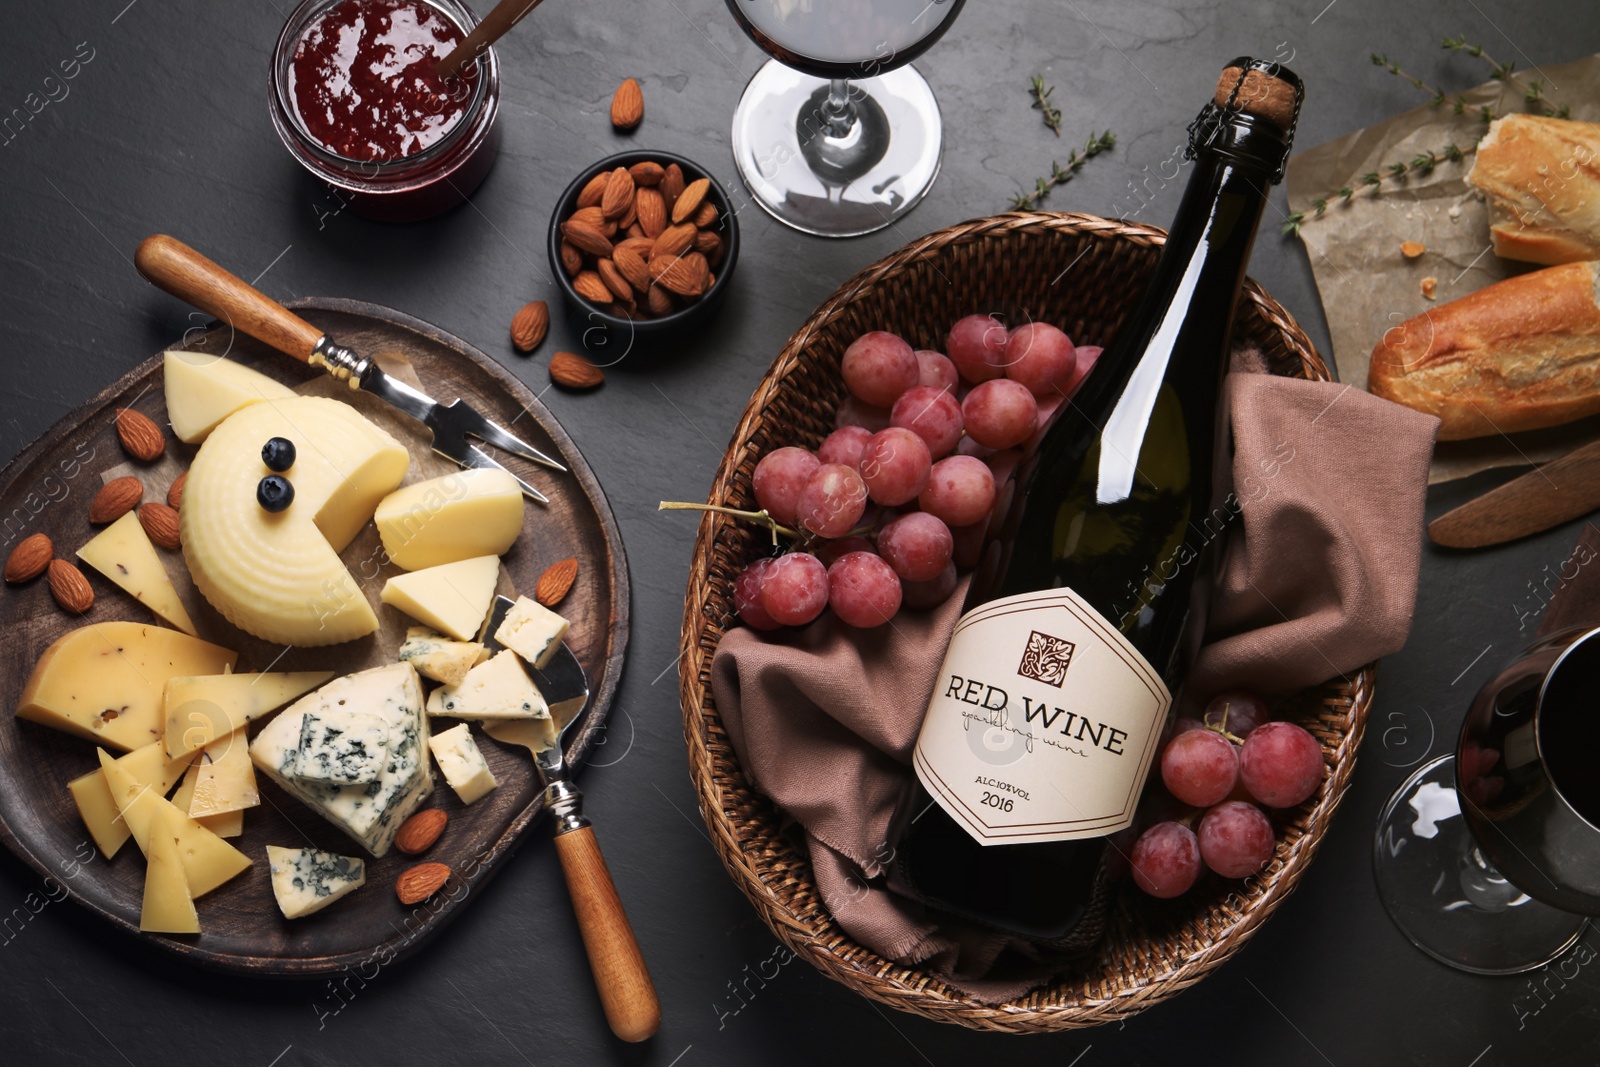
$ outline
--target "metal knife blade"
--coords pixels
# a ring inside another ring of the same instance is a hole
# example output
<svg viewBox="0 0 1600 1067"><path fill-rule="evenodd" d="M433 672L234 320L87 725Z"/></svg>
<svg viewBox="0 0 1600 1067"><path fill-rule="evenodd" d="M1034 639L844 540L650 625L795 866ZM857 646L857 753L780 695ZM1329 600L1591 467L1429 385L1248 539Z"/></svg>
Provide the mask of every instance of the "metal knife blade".
<svg viewBox="0 0 1600 1067"><path fill-rule="evenodd" d="M1600 442L1593 442L1520 476L1456 508L1428 524L1428 536L1439 545L1455 548L1474 548L1500 544L1547 530L1600 507Z"/></svg>

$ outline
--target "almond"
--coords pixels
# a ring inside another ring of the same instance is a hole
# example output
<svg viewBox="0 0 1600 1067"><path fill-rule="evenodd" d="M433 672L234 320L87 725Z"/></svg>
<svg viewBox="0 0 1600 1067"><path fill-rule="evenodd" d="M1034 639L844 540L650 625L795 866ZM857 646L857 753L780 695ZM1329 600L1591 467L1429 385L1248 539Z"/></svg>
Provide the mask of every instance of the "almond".
<svg viewBox="0 0 1600 1067"><path fill-rule="evenodd" d="M633 165L628 169L637 187L652 187L658 185L665 172L663 166L651 161L644 161Z"/></svg>
<svg viewBox="0 0 1600 1067"><path fill-rule="evenodd" d="M545 301L535 301L527 304L517 312L512 321L510 330L511 340L518 350L525 353L533 351L545 338L549 323L549 309Z"/></svg>
<svg viewBox="0 0 1600 1067"><path fill-rule="evenodd" d="M579 193L576 203L578 209L600 205L608 176L605 172L592 177Z"/></svg>
<svg viewBox="0 0 1600 1067"><path fill-rule="evenodd" d="M170 550L177 550L181 544L178 512L168 505L156 502L140 505L138 512L138 518L147 535L154 544Z"/></svg>
<svg viewBox="0 0 1600 1067"><path fill-rule="evenodd" d="M703 201L696 211L693 221L696 226L702 229L707 229L715 225L718 218L718 211L715 205L709 201Z"/></svg>
<svg viewBox="0 0 1600 1067"><path fill-rule="evenodd" d="M535 598L538 603L546 607L553 607L565 597L574 583L578 570L578 562L576 558L569 558L551 565L538 578L535 589Z"/></svg>
<svg viewBox="0 0 1600 1067"><path fill-rule="evenodd" d="M566 238L577 250L601 257L609 257L612 253L612 244L599 229L576 219L571 219L561 224L561 231Z"/></svg>
<svg viewBox="0 0 1600 1067"><path fill-rule="evenodd" d="M631 284L620 272L612 259L600 259L597 264L597 271L602 281L617 299L623 301L631 301L633 297Z"/></svg>
<svg viewBox="0 0 1600 1067"><path fill-rule="evenodd" d="M637 80L630 77L621 83L614 94L611 106L611 121L614 127L620 130L631 130L639 124L643 117L644 101L641 88Z"/></svg>
<svg viewBox="0 0 1600 1067"><path fill-rule="evenodd" d="M635 249L624 243L615 249L612 261L616 269L629 284L641 294L647 293L650 283L647 262Z"/></svg>
<svg viewBox="0 0 1600 1067"><path fill-rule="evenodd" d="M627 238L631 239L643 237L645 236L642 229L636 219L636 221L625 229L625 234Z"/></svg>
<svg viewBox="0 0 1600 1067"><path fill-rule="evenodd" d="M53 545L49 537L42 533L35 533L19 542L8 557L3 573L4 581L11 584L18 584L32 580L45 572L53 557Z"/></svg>
<svg viewBox="0 0 1600 1067"><path fill-rule="evenodd" d="M609 303L613 298L613 294L597 272L592 270L583 270L572 281L573 288L581 296L588 301L602 304Z"/></svg>
<svg viewBox="0 0 1600 1067"><path fill-rule="evenodd" d="M551 360L550 369L551 378L554 383L571 389L586 389L596 387L604 381L603 371L583 357L569 352L561 351L555 353Z"/></svg>
<svg viewBox="0 0 1600 1067"><path fill-rule="evenodd" d="M574 246L564 239L560 242L559 253L563 268L569 276L575 276L582 268L583 262L582 255Z"/></svg>
<svg viewBox="0 0 1600 1067"><path fill-rule="evenodd" d="M647 292L647 306L651 313L659 317L671 314L676 310L676 306L664 288L658 285L651 285Z"/></svg>
<svg viewBox="0 0 1600 1067"><path fill-rule="evenodd" d="M423 902L441 889L451 877L451 869L443 863L431 862L414 865L402 872L396 882L396 894L403 905L413 905Z"/></svg>
<svg viewBox="0 0 1600 1067"><path fill-rule="evenodd" d="M602 230L605 223L605 217L601 207L598 203L587 207L582 207L577 210L569 217L569 221L576 221L581 222L597 230ZM609 171L602 177L609 178Z"/></svg>
<svg viewBox="0 0 1600 1067"><path fill-rule="evenodd" d="M656 238L649 257L651 261L674 258L692 249L697 231L692 225L685 224L669 227Z"/></svg>
<svg viewBox="0 0 1600 1067"><path fill-rule="evenodd" d="M704 256L697 252L689 252L681 256L651 260L650 272L654 280L676 295L691 298L698 296L704 291L709 270Z"/></svg>
<svg viewBox="0 0 1600 1067"><path fill-rule="evenodd" d="M640 237L636 238L629 238L615 245L615 251L626 249L636 255L642 260L648 260L655 241L647 237Z"/></svg>
<svg viewBox="0 0 1600 1067"><path fill-rule="evenodd" d="M627 209L622 216L618 219L616 224L619 230L623 231L625 236L627 228L633 226L637 221L637 205L636 196L631 198Z"/></svg>
<svg viewBox="0 0 1600 1067"><path fill-rule="evenodd" d="M618 167L608 175L600 210L606 219L621 219L627 212L633 201L635 190L635 184L627 168Z"/></svg>
<svg viewBox="0 0 1600 1067"><path fill-rule="evenodd" d="M52 595L62 609L73 614L84 614L94 605L94 592L87 579L74 564L56 558L48 564L48 584Z"/></svg>
<svg viewBox="0 0 1600 1067"><path fill-rule="evenodd" d="M144 486L138 477L124 476L105 483L92 499L89 509L88 519L91 524L102 525L114 522L139 504L144 494Z"/></svg>
<svg viewBox="0 0 1600 1067"><path fill-rule="evenodd" d="M679 196L683 193L686 184L680 165L673 163L666 167L660 184L660 188L669 213Z"/></svg>
<svg viewBox="0 0 1600 1067"><path fill-rule="evenodd" d="M180 508L188 471L184 470L170 486L167 493L167 504L174 508Z"/></svg>
<svg viewBox="0 0 1600 1067"><path fill-rule="evenodd" d="M1403 256L1408 259L1414 259L1423 255L1426 250L1424 243L1413 241L1403 241L1400 246L1400 250Z"/></svg>
<svg viewBox="0 0 1600 1067"><path fill-rule="evenodd" d="M709 258L715 253L720 253L722 246L722 240L717 233L706 230L700 230L696 235L693 246L695 250L700 252Z"/></svg>
<svg viewBox="0 0 1600 1067"><path fill-rule="evenodd" d="M116 425L118 437L124 449L134 458L144 462L154 461L164 454L166 446L165 437L158 425L147 416L129 407L117 410Z"/></svg>
<svg viewBox="0 0 1600 1067"><path fill-rule="evenodd" d="M686 185L681 195L678 196L671 210L670 217L674 223L681 223L690 218L698 211L709 189L709 178L700 178Z"/></svg>
<svg viewBox="0 0 1600 1067"><path fill-rule="evenodd" d="M644 235L652 239L658 237L667 226L667 213L666 204L661 192L654 188L639 189L636 195L636 207L638 222Z"/></svg>
<svg viewBox="0 0 1600 1067"><path fill-rule="evenodd" d="M414 855L424 852L437 842L447 825L449 815L442 809L425 809L412 815L403 823L394 840L394 846L404 854Z"/></svg>

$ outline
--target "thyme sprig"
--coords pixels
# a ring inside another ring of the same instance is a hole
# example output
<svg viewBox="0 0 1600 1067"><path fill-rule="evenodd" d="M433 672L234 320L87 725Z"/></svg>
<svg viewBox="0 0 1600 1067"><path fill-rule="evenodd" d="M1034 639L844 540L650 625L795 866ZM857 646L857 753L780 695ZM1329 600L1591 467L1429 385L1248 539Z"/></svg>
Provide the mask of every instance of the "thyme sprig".
<svg viewBox="0 0 1600 1067"><path fill-rule="evenodd" d="M1052 104L1049 98L1055 87L1046 87L1042 75L1036 74L1031 77L1031 93L1034 100L1032 108L1041 111L1044 124L1058 137L1061 135L1062 112Z"/></svg>
<svg viewBox="0 0 1600 1067"><path fill-rule="evenodd" d="M1081 153L1076 149L1070 150L1067 162L1064 166L1058 162L1052 162L1050 175L1036 179L1033 192L1015 194L1010 202L1012 210L1028 210L1037 207L1055 187L1066 184L1088 160L1113 148L1117 142L1113 131L1108 130L1101 134L1091 134Z"/></svg>

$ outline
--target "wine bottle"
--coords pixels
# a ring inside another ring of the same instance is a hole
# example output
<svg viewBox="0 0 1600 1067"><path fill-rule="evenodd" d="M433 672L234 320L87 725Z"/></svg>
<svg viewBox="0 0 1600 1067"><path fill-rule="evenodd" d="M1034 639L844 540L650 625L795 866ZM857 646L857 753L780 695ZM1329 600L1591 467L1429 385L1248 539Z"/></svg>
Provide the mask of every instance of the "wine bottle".
<svg viewBox="0 0 1600 1067"><path fill-rule="evenodd" d="M1159 261L1142 299L1083 385L1019 467L1013 501L975 574L918 738L913 760L916 782L897 823L896 866L914 893L936 908L1029 938L1072 946L1097 938L1107 836L1130 826L1178 684L1203 627L1205 592L1224 532L1239 509L1236 497L1214 495L1214 462L1227 459L1228 421L1219 407L1234 311L1269 187L1281 179L1303 90L1298 77L1283 67L1245 57L1226 67L1214 98L1189 128L1193 170Z"/></svg>

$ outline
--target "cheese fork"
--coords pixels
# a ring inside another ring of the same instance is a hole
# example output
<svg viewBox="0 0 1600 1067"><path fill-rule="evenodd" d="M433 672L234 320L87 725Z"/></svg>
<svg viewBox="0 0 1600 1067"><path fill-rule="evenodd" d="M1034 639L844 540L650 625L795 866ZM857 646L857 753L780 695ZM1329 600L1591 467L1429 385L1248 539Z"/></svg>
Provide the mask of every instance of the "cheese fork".
<svg viewBox="0 0 1600 1067"><path fill-rule="evenodd" d="M496 740L529 748L545 787L544 802L555 821L555 843L604 1012L613 1032L624 1041L640 1042L654 1035L660 1024L659 1001L637 941L617 893L590 822L582 811L582 793L568 775L561 738L587 707L590 694L587 678L574 654L563 643L545 668L529 667L530 675L549 706L550 718L485 721L482 727ZM479 641L495 653L504 647L493 637L515 602L501 595L495 599Z"/></svg>
<svg viewBox="0 0 1600 1067"><path fill-rule="evenodd" d="M432 450L463 467L506 469L468 439L474 438L530 461L564 473L567 467L523 441L458 398L444 405L426 394L385 374L375 362L337 344L326 334L177 239L159 234L144 238L135 254L135 267L152 284L298 360L320 368L351 387L375 395L422 424L432 433ZM523 495L542 503L550 502L542 492L517 477Z"/></svg>

